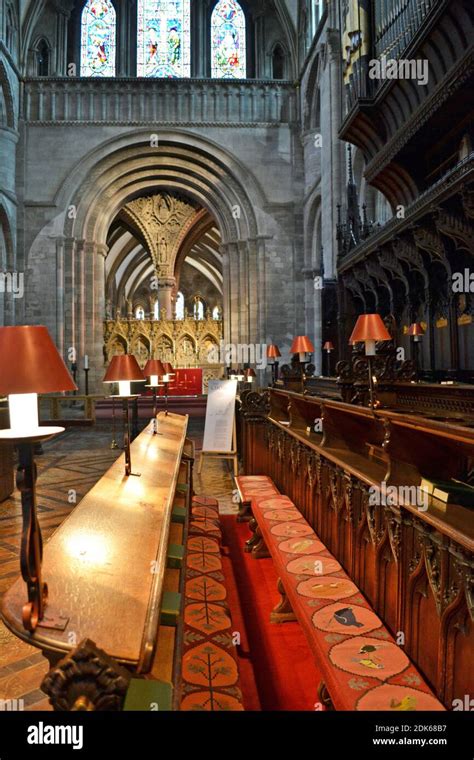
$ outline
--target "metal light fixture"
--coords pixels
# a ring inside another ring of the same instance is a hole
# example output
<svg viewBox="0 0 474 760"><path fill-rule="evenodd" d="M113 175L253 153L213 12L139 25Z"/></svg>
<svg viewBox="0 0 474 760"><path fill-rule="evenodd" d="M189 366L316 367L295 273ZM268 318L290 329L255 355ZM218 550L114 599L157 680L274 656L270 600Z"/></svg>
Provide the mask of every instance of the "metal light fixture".
<svg viewBox="0 0 474 760"><path fill-rule="evenodd" d="M168 393L169 383L171 382L171 378L175 376L175 372L170 362L164 362L163 366L165 373L162 379L165 386L165 414L168 415Z"/></svg>
<svg viewBox="0 0 474 760"><path fill-rule="evenodd" d="M413 351L415 366L415 370L417 376L420 362L420 347L419 345L425 332L421 324L416 322L411 324L408 330L408 335L413 337Z"/></svg>
<svg viewBox="0 0 474 760"><path fill-rule="evenodd" d="M161 361L157 359L149 359L147 362L143 370L143 374L150 379L149 385L145 387L151 387L153 392L153 434L157 434L157 388L163 387L163 384L158 381L166 375L166 371Z"/></svg>
<svg viewBox="0 0 474 760"><path fill-rule="evenodd" d="M279 348L276 344L269 344L267 347L267 356L268 362L271 366L272 378L272 385L277 381L278 377L278 365L279 367L278 359L281 355Z"/></svg>
<svg viewBox="0 0 474 760"><path fill-rule="evenodd" d="M41 622L42 627L58 627L58 620L50 615L46 620L44 614L48 595L47 584L42 581L42 538L36 511L36 486L37 472L34 460L34 445L64 431L64 427L52 427L40 426L38 412L38 394L78 390L45 326L12 326L0 328L0 395L8 396L10 423L10 429L0 430L0 439L18 444L19 462L17 470L17 486L21 493L23 522L21 546L21 573L27 587L27 601L23 607L22 616L24 628L32 633Z"/></svg>
<svg viewBox="0 0 474 760"><path fill-rule="evenodd" d="M325 351L327 355L327 376L330 377L331 375L331 362L330 355L333 350L334 350L334 346L332 342L330 341L326 341L323 346L323 351Z"/></svg>
<svg viewBox="0 0 474 760"><path fill-rule="evenodd" d="M368 362L370 407L374 409L377 403L375 397L372 370L372 358L376 353L375 345L377 341L389 341L392 339L383 322L379 314L365 314L359 316L353 331L349 339L349 344L352 345L359 342L364 342L365 346L365 351Z"/></svg>
<svg viewBox="0 0 474 760"><path fill-rule="evenodd" d="M130 446L129 398L136 398L139 394L131 394L131 382L136 382L143 381L145 378L134 356L130 355L119 355L113 357L103 379L103 383L118 383L119 387L119 392L118 397L122 399L124 418L124 440L125 462L125 472L126 476L134 475L139 477L140 473L132 473Z"/></svg>
<svg viewBox="0 0 474 760"><path fill-rule="evenodd" d="M245 369L244 375L245 379L246 382L251 384L253 383L255 378L256 378L256 373L254 369L249 367L249 368Z"/></svg>
<svg viewBox="0 0 474 760"><path fill-rule="evenodd" d="M308 354L314 353L314 346L312 342L308 336L298 336L294 338L290 350L291 354L299 354L299 360L302 366L303 374L303 380L305 373L305 364L308 363Z"/></svg>

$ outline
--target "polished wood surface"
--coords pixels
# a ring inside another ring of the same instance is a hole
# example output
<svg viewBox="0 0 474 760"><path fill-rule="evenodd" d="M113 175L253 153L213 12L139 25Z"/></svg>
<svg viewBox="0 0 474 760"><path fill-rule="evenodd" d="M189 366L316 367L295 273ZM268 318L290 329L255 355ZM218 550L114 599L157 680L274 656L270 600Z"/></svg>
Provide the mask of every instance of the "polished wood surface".
<svg viewBox="0 0 474 760"><path fill-rule="evenodd" d="M245 474L264 474L270 476L280 491L292 500L395 636L400 632L404 635L404 650L418 667L441 701L450 709L453 701L473 692L474 608L472 592L474 581L474 510L450 504L445 511L432 502L426 511L410 503L402 487L418 486L424 476L447 481L451 476L467 481L474 465L474 430L469 427L386 410L372 410L326 399L272 389L260 394L253 392L242 398L240 412L241 441ZM373 503L373 489L380 489L384 479L389 485L400 486L393 503ZM322 427L316 433L313 426L322 419Z"/></svg>
<svg viewBox="0 0 474 760"><path fill-rule="evenodd" d="M120 456L107 472L82 500L51 538L44 548L43 576L49 587L49 600L45 616L62 619L63 630L39 626L30 636L21 624L21 609L26 600L25 585L21 578L5 593L1 611L4 622L17 636L42 649L46 655L63 654L74 648L83 638L89 638L116 659L144 673L150 668L156 643L165 570L172 507L185 441L188 416L159 413L158 418L158 435L152 435L151 423L131 444L133 469L142 475L126 477L124 473L124 455Z"/></svg>

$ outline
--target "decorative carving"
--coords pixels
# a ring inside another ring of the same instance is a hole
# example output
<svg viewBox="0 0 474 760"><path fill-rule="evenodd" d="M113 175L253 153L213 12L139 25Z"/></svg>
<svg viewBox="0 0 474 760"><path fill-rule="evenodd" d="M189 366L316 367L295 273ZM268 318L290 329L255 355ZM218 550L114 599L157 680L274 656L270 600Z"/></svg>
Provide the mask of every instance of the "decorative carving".
<svg viewBox="0 0 474 760"><path fill-rule="evenodd" d="M164 193L151 196L140 197L132 201L125 206L122 213L127 217L128 222L139 231L146 242L154 263L157 275L161 277L173 276L175 261L183 235L191 220L197 213L194 207L172 195Z"/></svg>
<svg viewBox="0 0 474 760"><path fill-rule="evenodd" d="M213 367L219 369L218 378L222 375L223 366L213 363L219 355L218 348L223 337L223 326L221 320L215 320L208 316L203 320L196 320L190 317L180 320L171 320L162 315L161 320L137 319L124 319L119 317L115 320L104 320L104 350L108 361L115 355L129 352L135 355L140 366L144 366L148 358L158 357L163 361L168 361L174 365L184 367L202 367L207 370Z"/></svg>
<svg viewBox="0 0 474 760"><path fill-rule="evenodd" d="M119 711L122 707L132 674L88 639L84 639L76 648L47 673L41 685L42 690L49 696L52 706L58 711L82 710Z"/></svg>
<svg viewBox="0 0 474 760"><path fill-rule="evenodd" d="M442 208L438 208L435 217L435 222L437 230L454 240L458 247L465 249L472 253L474 250L474 229L472 224L466 219L459 215L448 212Z"/></svg>
<svg viewBox="0 0 474 760"><path fill-rule="evenodd" d="M401 517L399 513L395 513L392 509L386 507L385 512L387 528L390 545L395 560L398 564L400 558L401 544L401 538L402 534L401 529Z"/></svg>

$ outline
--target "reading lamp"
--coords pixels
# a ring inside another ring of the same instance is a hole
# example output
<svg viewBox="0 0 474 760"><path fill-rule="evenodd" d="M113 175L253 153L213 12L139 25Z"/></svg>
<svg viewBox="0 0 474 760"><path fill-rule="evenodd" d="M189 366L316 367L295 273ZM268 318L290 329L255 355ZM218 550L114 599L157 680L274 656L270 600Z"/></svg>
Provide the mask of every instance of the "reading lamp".
<svg viewBox="0 0 474 760"><path fill-rule="evenodd" d="M168 415L168 389L171 378L175 376L175 372L170 362L164 362L163 366L165 373L162 379L165 386L165 414Z"/></svg>
<svg viewBox="0 0 474 760"><path fill-rule="evenodd" d="M157 359L149 359L147 362L143 370L143 374L150 379L149 385L145 387L151 387L153 391L153 434L157 434L157 421L156 417L157 413L157 388L162 387L163 383L159 383L159 379L166 375L165 369L161 361Z"/></svg>
<svg viewBox="0 0 474 760"><path fill-rule="evenodd" d="M353 331L349 339L349 344L354 344L360 342L364 342L368 364L369 382L369 392L370 398L369 405L373 410L377 404L374 393L372 369L372 358L376 353L375 345L377 341L390 341L392 339L383 322L379 314L364 314L359 316Z"/></svg>
<svg viewBox="0 0 474 760"><path fill-rule="evenodd" d="M112 358L103 380L104 383L110 383L117 382L119 386L119 392L118 397L122 399L124 418L124 430L125 472L126 476L134 475L139 477L140 473L132 473L130 443L129 398L136 398L139 394L131 395L131 382L143 381L145 378L137 362L136 358L132 355L117 355Z"/></svg>
<svg viewBox="0 0 474 760"><path fill-rule="evenodd" d="M418 375L418 369L419 363L422 368L422 362L419 361L419 354L420 348L419 344L421 343L422 337L425 333L421 323L412 323L409 328L408 335L413 337L413 342L414 346L413 355L415 366L416 375Z"/></svg>
<svg viewBox="0 0 474 760"><path fill-rule="evenodd" d="M254 369L252 368L247 368L244 373L245 381L250 384L253 383L254 379L256 378L256 374Z"/></svg>
<svg viewBox="0 0 474 760"><path fill-rule="evenodd" d="M278 378L278 359L281 355L279 348L276 344L269 344L267 347L267 358L271 366L272 378L272 384L274 384Z"/></svg>
<svg viewBox="0 0 474 760"><path fill-rule="evenodd" d="M312 342L308 336L298 336L294 338L291 346L290 351L293 354L299 353L299 362L303 365L303 376L304 374L304 365L308 362L307 355L309 353L314 353L314 346Z"/></svg>
<svg viewBox="0 0 474 760"><path fill-rule="evenodd" d="M0 328L0 395L8 395L10 428L0 430L0 439L7 440L18 445L19 457L16 482L21 495L23 521L20 558L21 573L27 587L27 603L23 606L22 619L25 629L33 633L40 621L43 627L58 627L58 619L51 616L43 620L48 593L47 584L42 581L42 538L36 510L36 490L37 470L34 460L34 445L64 431L63 427L40 426L38 414L38 393L49 393L78 390L45 326L10 326Z"/></svg>
<svg viewBox="0 0 474 760"><path fill-rule="evenodd" d="M330 341L326 341L323 346L323 351L325 351L327 355L327 367L328 377L330 377L330 361L331 363L330 356L331 352L334 350L334 346L332 342Z"/></svg>

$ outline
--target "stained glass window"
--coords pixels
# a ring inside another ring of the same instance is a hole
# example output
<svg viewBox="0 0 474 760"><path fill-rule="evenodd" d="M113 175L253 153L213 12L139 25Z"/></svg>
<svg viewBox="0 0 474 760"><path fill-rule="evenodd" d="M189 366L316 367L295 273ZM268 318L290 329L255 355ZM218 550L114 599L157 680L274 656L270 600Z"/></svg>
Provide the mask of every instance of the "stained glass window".
<svg viewBox="0 0 474 760"><path fill-rule="evenodd" d="M212 78L246 78L246 40L245 15L239 3L234 0L221 0L216 4L211 17L211 44Z"/></svg>
<svg viewBox="0 0 474 760"><path fill-rule="evenodd" d="M137 69L137 75L143 77L190 77L190 0L138 0Z"/></svg>
<svg viewBox="0 0 474 760"><path fill-rule="evenodd" d="M81 33L81 76L100 77L108 77L115 76L116 38L116 14L113 4L108 0L88 0L82 12Z"/></svg>

